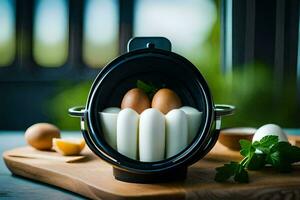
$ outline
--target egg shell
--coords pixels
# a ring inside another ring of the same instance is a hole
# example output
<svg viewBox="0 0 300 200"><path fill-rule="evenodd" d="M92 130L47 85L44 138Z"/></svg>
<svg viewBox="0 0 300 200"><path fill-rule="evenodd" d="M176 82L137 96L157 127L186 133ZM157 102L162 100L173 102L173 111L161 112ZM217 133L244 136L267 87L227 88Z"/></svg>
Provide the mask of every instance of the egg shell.
<svg viewBox="0 0 300 200"><path fill-rule="evenodd" d="M187 117L185 113L182 110L178 109L173 109L165 116L166 120L166 158L168 158L173 156L177 154L181 151L187 146L188 142L188 128Z"/></svg>
<svg viewBox="0 0 300 200"><path fill-rule="evenodd" d="M140 116L139 127L139 155L140 161L147 162L153 162L163 160L165 155L165 118L163 114L159 111L157 109L151 108L142 112Z"/></svg>
<svg viewBox="0 0 300 200"><path fill-rule="evenodd" d="M55 138L60 138L60 130L55 126L51 124L45 123L38 123L31 126L26 130L25 134L25 138L28 144L35 148L39 150L51 150L52 148L52 139Z"/></svg>
<svg viewBox="0 0 300 200"><path fill-rule="evenodd" d="M137 159L138 136L138 130L139 116L137 112L130 108L126 108L126 109L121 110L119 114L118 113L117 126L117 148L118 152L128 157L133 159Z"/></svg>
<svg viewBox="0 0 300 200"><path fill-rule="evenodd" d="M195 108L188 106L184 106L179 109L181 110L185 113L187 117L188 127L188 144L190 144L193 140L197 134L199 130L200 124L201 126L202 112L200 112Z"/></svg>
<svg viewBox="0 0 300 200"><path fill-rule="evenodd" d="M138 88L134 88L130 90L124 95L124 96L121 103L121 109L130 108L131 108L137 112L138 114L142 113L145 109L150 108L150 101L146 93L142 90Z"/></svg>
<svg viewBox="0 0 300 200"><path fill-rule="evenodd" d="M120 109L115 107L110 107L105 109L101 112L99 112L101 127L102 127L103 135L105 140L110 146L116 150L117 148L117 125L118 111L119 113Z"/></svg>
<svg viewBox="0 0 300 200"><path fill-rule="evenodd" d="M287 136L286 135L280 126L279 126L275 124L266 124L259 128L255 133L253 137L252 142L256 141L260 141L263 137L270 135L273 135L278 136L279 141L283 141L287 142L288 140Z"/></svg>
<svg viewBox="0 0 300 200"><path fill-rule="evenodd" d="M182 105L181 99L179 97L173 90L165 88L158 90L153 97L151 107L157 109L164 114L166 114L173 109L176 109L181 107Z"/></svg>

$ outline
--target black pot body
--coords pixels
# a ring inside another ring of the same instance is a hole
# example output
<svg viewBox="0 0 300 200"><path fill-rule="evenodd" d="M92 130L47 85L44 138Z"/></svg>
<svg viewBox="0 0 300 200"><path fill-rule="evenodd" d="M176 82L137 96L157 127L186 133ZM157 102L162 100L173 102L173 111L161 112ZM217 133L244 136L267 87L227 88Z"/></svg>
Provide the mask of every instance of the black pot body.
<svg viewBox="0 0 300 200"><path fill-rule="evenodd" d="M114 166L114 176L119 180L131 182L141 182L145 183L166 181L182 179L186 178L187 167L205 156L214 145L218 137L220 125L221 115L231 114L234 108L231 106L224 105L219 107L215 106L207 84L203 77L195 66L183 57L170 51L154 48L150 45L151 48L144 48L135 50L120 56L107 65L97 76L91 88L85 108L73 108L69 110L70 115L81 116L81 130L89 148L98 156L109 163ZM134 160L122 155L109 146L104 139L99 116L99 112L108 107L119 107L123 96L130 89L136 87L136 80L142 80L151 83L155 85L164 86L173 90L178 94L182 101L183 105L193 106L203 113L198 134L190 145L177 155L159 162L142 162Z"/></svg>

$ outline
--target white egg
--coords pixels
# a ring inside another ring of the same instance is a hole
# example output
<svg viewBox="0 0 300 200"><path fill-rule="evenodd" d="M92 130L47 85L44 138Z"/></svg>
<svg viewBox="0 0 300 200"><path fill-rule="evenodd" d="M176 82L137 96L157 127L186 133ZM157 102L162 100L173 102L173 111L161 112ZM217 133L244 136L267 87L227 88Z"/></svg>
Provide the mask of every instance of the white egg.
<svg viewBox="0 0 300 200"><path fill-rule="evenodd" d="M278 136L279 141L288 141L288 139L286 135L280 126L279 126L275 124L267 124L257 129L253 137L252 142L256 141L260 141L263 137L270 135L273 135Z"/></svg>
<svg viewBox="0 0 300 200"><path fill-rule="evenodd" d="M186 115L182 110L178 109L173 109L165 116L166 120L166 158L172 157L181 151L187 146L188 142L188 130L187 117Z"/></svg>
<svg viewBox="0 0 300 200"><path fill-rule="evenodd" d="M197 134L201 123L202 113L203 112L200 112L195 108L188 106L184 106L180 108L183 112L184 111L187 116L188 128L188 144L190 144Z"/></svg>
<svg viewBox="0 0 300 200"><path fill-rule="evenodd" d="M137 159L138 134L138 130L139 116L137 112L130 108L126 108L122 110L119 113L117 121L117 148L118 152L128 157L133 159Z"/></svg>
<svg viewBox="0 0 300 200"><path fill-rule="evenodd" d="M139 127L139 155L140 161L146 162L150 162L159 161L164 159L165 151L165 117L161 112L154 108L150 108L143 111L140 116Z"/></svg>
<svg viewBox="0 0 300 200"><path fill-rule="evenodd" d="M100 117L100 121L104 137L105 140L112 148L117 149L116 133L117 123L118 113L120 110L120 108L114 107L110 107L105 109L101 112L99 112Z"/></svg>

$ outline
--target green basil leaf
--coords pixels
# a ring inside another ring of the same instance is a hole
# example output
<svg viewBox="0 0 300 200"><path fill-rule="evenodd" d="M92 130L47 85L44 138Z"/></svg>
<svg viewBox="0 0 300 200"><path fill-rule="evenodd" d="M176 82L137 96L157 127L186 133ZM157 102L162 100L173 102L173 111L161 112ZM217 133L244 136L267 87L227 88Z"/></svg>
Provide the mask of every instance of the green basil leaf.
<svg viewBox="0 0 300 200"><path fill-rule="evenodd" d="M264 137L259 141L252 142L245 140L240 140L241 149L240 154L245 157L240 163L232 162L216 169L217 171L215 178L215 180L219 182L223 182L231 178L236 182L245 183L249 182L248 172L245 170L258 170L263 168L266 164L270 164L277 170L281 172L290 172L292 169L292 163L300 161L300 148L292 145L288 142L278 141L278 136L269 135ZM256 153L256 149L260 151L260 153Z"/></svg>
<svg viewBox="0 0 300 200"><path fill-rule="evenodd" d="M251 158L250 158L246 164L246 168L250 170L259 170L263 168L264 168L266 161L265 162L266 156L267 155L260 153L254 153Z"/></svg>
<svg viewBox="0 0 300 200"><path fill-rule="evenodd" d="M271 153L267 155L267 163L271 164L274 168L281 172L290 172L292 169L291 162L290 162L288 157L285 156L283 152L279 150L279 148L278 147L276 151L272 151Z"/></svg>
<svg viewBox="0 0 300 200"><path fill-rule="evenodd" d="M243 183L248 183L249 181L249 177L247 172L244 167L245 166L239 165L236 167L235 176L234 174L234 179L236 182Z"/></svg>
<svg viewBox="0 0 300 200"><path fill-rule="evenodd" d="M228 164L224 164L224 166L216 168L217 173L216 173L215 177L215 181L219 182L223 182L234 176L235 174L236 169L238 165L238 163L234 162L232 162Z"/></svg>
<svg viewBox="0 0 300 200"><path fill-rule="evenodd" d="M269 135L264 137L258 142L253 143L253 146L257 149L266 154L269 154L270 150L272 147L274 145L278 143L278 136L273 135Z"/></svg>
<svg viewBox="0 0 300 200"><path fill-rule="evenodd" d="M146 83L140 80L137 80L137 88L141 89L142 90L147 94L150 99L152 99L154 95L158 90L158 88L154 86L154 85L150 83Z"/></svg>
<svg viewBox="0 0 300 200"><path fill-rule="evenodd" d="M268 135L264 137L260 140L260 144L261 146L270 147L270 146L275 144L278 143L278 136L274 135Z"/></svg>
<svg viewBox="0 0 300 200"><path fill-rule="evenodd" d="M252 146L252 145L251 141L243 139L239 141L241 147L240 154L245 157L246 156L250 154L250 153L255 151L255 150Z"/></svg>

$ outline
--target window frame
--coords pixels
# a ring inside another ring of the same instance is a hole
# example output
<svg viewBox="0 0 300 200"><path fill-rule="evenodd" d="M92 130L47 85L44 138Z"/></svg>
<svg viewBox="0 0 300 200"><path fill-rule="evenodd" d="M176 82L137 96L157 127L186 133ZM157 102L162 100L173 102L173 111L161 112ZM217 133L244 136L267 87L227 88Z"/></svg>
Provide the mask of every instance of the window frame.
<svg viewBox="0 0 300 200"><path fill-rule="evenodd" d="M32 82L45 81L51 81L68 80L75 81L90 80L94 78L104 65L99 68L94 68L90 67L83 62L82 47L84 1L82 0L68 0L69 12L69 41L67 61L62 66L56 67L44 67L40 66L34 61L32 49L33 45L33 32L34 0L16 0L16 13L16 49L15 58L11 65L2 67L0 69L0 82L21 82L28 81ZM127 42L132 36L133 28L134 0L119 0L119 38L119 54L126 53Z"/></svg>

